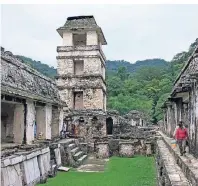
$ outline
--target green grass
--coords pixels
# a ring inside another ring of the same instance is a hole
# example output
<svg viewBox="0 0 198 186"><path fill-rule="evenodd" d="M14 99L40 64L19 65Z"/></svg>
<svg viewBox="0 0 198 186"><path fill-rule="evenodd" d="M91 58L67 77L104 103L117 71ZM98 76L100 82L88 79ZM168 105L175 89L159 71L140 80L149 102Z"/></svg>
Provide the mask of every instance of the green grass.
<svg viewBox="0 0 198 186"><path fill-rule="evenodd" d="M75 172L76 171L63 172L59 172L57 176L48 180L46 184L41 184L38 186L156 186L156 175L154 159L153 157L147 157L139 156L132 158L126 158L112 157L108 163L107 167L105 172L97 173Z"/></svg>

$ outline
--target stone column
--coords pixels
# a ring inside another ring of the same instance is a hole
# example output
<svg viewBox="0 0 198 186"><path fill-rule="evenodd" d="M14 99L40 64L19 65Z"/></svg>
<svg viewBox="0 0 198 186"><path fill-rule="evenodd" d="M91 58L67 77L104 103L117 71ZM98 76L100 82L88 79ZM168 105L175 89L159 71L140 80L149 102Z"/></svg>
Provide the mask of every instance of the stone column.
<svg viewBox="0 0 198 186"><path fill-rule="evenodd" d="M14 139L14 143L22 144L24 136L24 105L20 104L16 104L15 106L14 115L13 129Z"/></svg>
<svg viewBox="0 0 198 186"><path fill-rule="evenodd" d="M172 119L171 116L172 118L171 109L172 111L171 106L172 108L171 104L166 105L168 106L167 113L167 131L166 131L169 136L170 136L171 132L171 123Z"/></svg>
<svg viewBox="0 0 198 186"><path fill-rule="evenodd" d="M40 106L36 108L36 116L37 132L37 137L39 137L39 139L51 139L51 130L52 114L52 106L47 104L48 105L42 106Z"/></svg>
<svg viewBox="0 0 198 186"><path fill-rule="evenodd" d="M63 109L59 107L52 107L52 128L51 126L52 132L52 138L57 137L60 135L60 131L62 130L63 120Z"/></svg>
<svg viewBox="0 0 198 186"><path fill-rule="evenodd" d="M36 119L35 116L35 106L33 101L32 100L28 100L26 101L27 105L26 118L26 143L28 144L32 144L32 142L34 139L34 135L35 119Z"/></svg>
<svg viewBox="0 0 198 186"><path fill-rule="evenodd" d="M48 104L46 106L46 134L45 139L51 139L51 131L52 117L52 105Z"/></svg>

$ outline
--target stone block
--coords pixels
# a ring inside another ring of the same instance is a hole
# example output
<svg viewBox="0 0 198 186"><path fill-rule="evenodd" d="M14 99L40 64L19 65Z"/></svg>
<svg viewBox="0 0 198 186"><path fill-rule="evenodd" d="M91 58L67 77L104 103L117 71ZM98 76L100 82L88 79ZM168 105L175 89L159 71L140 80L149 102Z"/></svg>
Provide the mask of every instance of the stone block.
<svg viewBox="0 0 198 186"><path fill-rule="evenodd" d="M88 150L88 144L86 143L80 143L79 145L81 150L86 154L87 154Z"/></svg>
<svg viewBox="0 0 198 186"><path fill-rule="evenodd" d="M41 180L45 180L47 178L50 171L50 152L44 154L42 154L38 156L38 162L41 178Z"/></svg>
<svg viewBox="0 0 198 186"><path fill-rule="evenodd" d="M43 154L48 153L50 151L49 147L42 149L41 152Z"/></svg>
<svg viewBox="0 0 198 186"><path fill-rule="evenodd" d="M27 155L26 156L27 161L29 159L31 159L41 154L41 151L36 151L31 153Z"/></svg>
<svg viewBox="0 0 198 186"><path fill-rule="evenodd" d="M7 158L1 161L1 167L5 167L11 164L11 162L9 158Z"/></svg>
<svg viewBox="0 0 198 186"><path fill-rule="evenodd" d="M56 162L56 163L58 167L61 166L61 159L60 148L58 148L54 149L55 156Z"/></svg>
<svg viewBox="0 0 198 186"><path fill-rule="evenodd" d="M99 158L108 158L109 156L109 147L108 143L97 143L99 144L95 144L96 157Z"/></svg>
<svg viewBox="0 0 198 186"><path fill-rule="evenodd" d="M14 164L16 165L8 166L6 167L1 169L1 186L20 186L24 185L22 183L22 173L20 167L20 165L18 164Z"/></svg>
<svg viewBox="0 0 198 186"><path fill-rule="evenodd" d="M11 165L14 165L19 163L22 162L23 158L23 156L19 156L15 157L11 159L10 158Z"/></svg>
<svg viewBox="0 0 198 186"><path fill-rule="evenodd" d="M109 145L110 155L118 155L119 153L119 140L115 139L110 139L109 141Z"/></svg>
<svg viewBox="0 0 198 186"><path fill-rule="evenodd" d="M152 144L146 144L146 155L151 155L152 154L151 145Z"/></svg>
<svg viewBox="0 0 198 186"><path fill-rule="evenodd" d="M133 157L134 155L134 148L132 144L130 143L120 143L119 146L119 155L122 157Z"/></svg>
<svg viewBox="0 0 198 186"><path fill-rule="evenodd" d="M24 184L30 186L30 185L34 185L40 182L40 172L38 163L37 158L38 157L34 157L34 158L27 160L23 162L22 163L22 170L24 177Z"/></svg>

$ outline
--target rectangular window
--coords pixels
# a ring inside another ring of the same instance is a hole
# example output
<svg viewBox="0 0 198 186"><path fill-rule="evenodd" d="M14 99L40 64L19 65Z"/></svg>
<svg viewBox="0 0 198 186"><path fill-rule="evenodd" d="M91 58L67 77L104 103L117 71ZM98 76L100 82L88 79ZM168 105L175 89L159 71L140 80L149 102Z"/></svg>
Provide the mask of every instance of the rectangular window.
<svg viewBox="0 0 198 186"><path fill-rule="evenodd" d="M84 61L82 60L75 60L74 63L74 75L82 75L84 71Z"/></svg>
<svg viewBox="0 0 198 186"><path fill-rule="evenodd" d="M74 109L83 109L83 91L78 91L80 92L74 92Z"/></svg>
<svg viewBox="0 0 198 186"><path fill-rule="evenodd" d="M76 46L85 46L86 44L86 34L73 34L73 45Z"/></svg>

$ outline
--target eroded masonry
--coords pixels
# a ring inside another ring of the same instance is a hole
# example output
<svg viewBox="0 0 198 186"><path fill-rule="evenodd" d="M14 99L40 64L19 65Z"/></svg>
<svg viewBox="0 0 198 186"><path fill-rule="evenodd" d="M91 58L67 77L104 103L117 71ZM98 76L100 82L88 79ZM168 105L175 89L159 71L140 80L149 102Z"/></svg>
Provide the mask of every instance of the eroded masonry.
<svg viewBox="0 0 198 186"><path fill-rule="evenodd" d="M91 153L96 158L107 158L113 155L128 157L133 157L134 154L143 154L151 155L154 151L154 138L155 130L145 127L147 123L147 119L144 114L138 111L132 111L125 116L120 116L117 111L106 111L106 105L105 56L102 50L102 45L106 45L107 43L101 28L97 24L93 16L78 16L76 17L69 17L64 25L57 30L63 40L63 45L56 48L58 53L57 60L58 65L56 81L49 79L27 65L12 53L1 48L1 64L2 68L1 85L1 132L1 148L2 152L1 157L1 173L3 186L12 186L34 185L38 183L46 182L47 178L55 176L58 168L62 165L67 166L77 167L83 163Z"/></svg>
<svg viewBox="0 0 198 186"><path fill-rule="evenodd" d="M190 152L197 157L198 136L197 117L198 110L197 103L197 49L186 65L181 74L177 80L171 97L166 104L165 120L161 123L160 128L164 133L157 131L156 127L148 126L149 121L145 114L139 111L134 110L123 116L120 116L118 111L112 110L106 110L106 101L105 62L106 58L102 50L102 45L106 45L107 43L101 28L97 24L93 16L77 16L67 18L66 23L61 27L56 30L62 38L63 44L57 47L57 62L58 64L56 81L54 81L44 76L35 70L28 66L14 54L1 48L1 132L1 186L32 186L38 183L45 183L49 177L56 177L57 170L63 166L79 167L80 165L86 163L87 156L92 156L96 159L105 159L112 156L129 157L134 157L134 155L143 155L148 156L156 154L156 165L158 176L158 185L163 186L187 186L191 184L194 186L198 186L198 163L196 158L191 155L184 157L179 157L177 149L171 148L171 135L178 121L182 119L188 123L190 134Z"/></svg>

